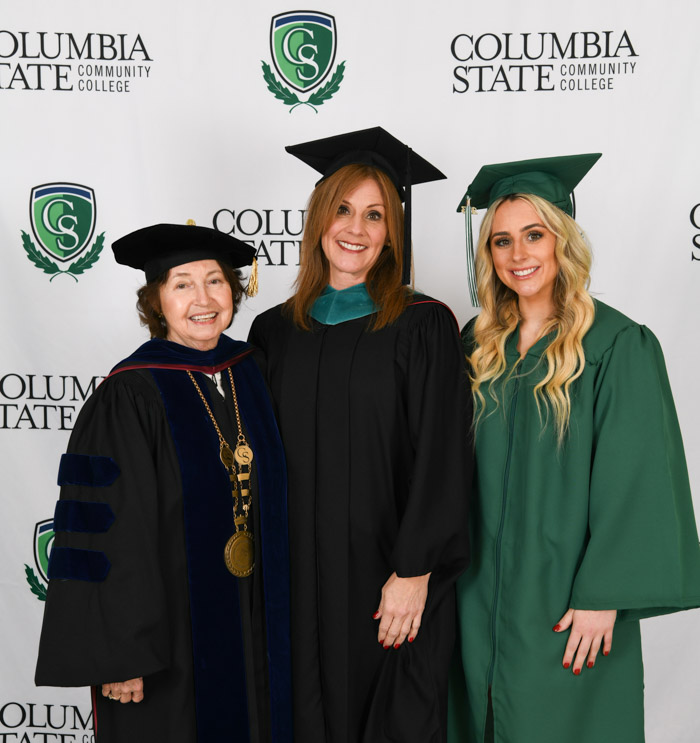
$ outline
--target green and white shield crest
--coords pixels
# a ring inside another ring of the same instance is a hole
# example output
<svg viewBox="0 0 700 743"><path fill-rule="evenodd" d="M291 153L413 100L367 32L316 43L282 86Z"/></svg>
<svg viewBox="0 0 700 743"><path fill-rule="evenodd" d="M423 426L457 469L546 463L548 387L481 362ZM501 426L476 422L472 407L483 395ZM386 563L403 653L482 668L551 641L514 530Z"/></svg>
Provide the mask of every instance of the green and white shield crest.
<svg viewBox="0 0 700 743"><path fill-rule="evenodd" d="M93 189L78 184L66 183L51 183L33 187L30 198L30 215L32 231L39 245L49 257L64 262L72 260L82 253L89 244L95 230L96 218L96 203Z"/></svg>
<svg viewBox="0 0 700 743"><path fill-rule="evenodd" d="M48 582L48 565L49 557L54 538L54 528L53 519L48 519L38 522L35 527L34 538L34 551L35 565L40 575L45 582Z"/></svg>
<svg viewBox="0 0 700 743"><path fill-rule="evenodd" d="M38 574L27 564L24 564L26 579L32 593L41 601L45 601L47 592L49 558L54 539L54 519L47 519L39 522L35 525L33 545L34 549L34 561Z"/></svg>
<svg viewBox="0 0 700 743"><path fill-rule="evenodd" d="M326 14L312 11L293 11L273 16L271 23L271 36L270 41L272 58L277 72L288 85L298 91L305 92L319 85L331 70L335 58L337 39L336 26L334 17Z"/></svg>

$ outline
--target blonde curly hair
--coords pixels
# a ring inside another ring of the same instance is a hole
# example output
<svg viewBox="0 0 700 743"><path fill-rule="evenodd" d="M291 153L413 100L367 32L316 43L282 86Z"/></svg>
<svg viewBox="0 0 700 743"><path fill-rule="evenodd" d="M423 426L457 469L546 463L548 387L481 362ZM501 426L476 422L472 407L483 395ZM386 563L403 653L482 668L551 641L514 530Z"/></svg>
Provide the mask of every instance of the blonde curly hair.
<svg viewBox="0 0 700 743"><path fill-rule="evenodd" d="M568 431L571 408L570 387L583 372L585 357L582 341L594 321L595 305L588 291L592 258L589 246L577 223L563 211L546 200L533 194L514 194L500 198L491 205L482 222L475 261L478 293L482 310L474 325L474 349L469 358L472 370L470 376L476 409L475 428L482 417L486 402L481 385L487 385L488 393L498 405L494 384L506 371L505 345L508 338L515 330L521 319L517 294L498 279L489 245L495 211L506 201L524 200L534 208L543 224L555 237L555 254L558 270L553 289L554 312L542 331L542 335L555 334L542 356L547 368L544 376L535 386L533 392L540 414L543 405L546 411L544 425L548 423L549 413L553 414L558 442L562 444Z"/></svg>

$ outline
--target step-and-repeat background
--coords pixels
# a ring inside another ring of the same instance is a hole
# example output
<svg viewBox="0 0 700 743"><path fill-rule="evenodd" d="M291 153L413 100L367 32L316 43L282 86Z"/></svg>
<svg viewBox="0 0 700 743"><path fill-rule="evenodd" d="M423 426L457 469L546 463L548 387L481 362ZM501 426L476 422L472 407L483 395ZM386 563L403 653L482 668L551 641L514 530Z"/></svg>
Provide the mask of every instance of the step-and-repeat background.
<svg viewBox="0 0 700 743"><path fill-rule="evenodd" d="M414 189L415 286L451 305L461 324L473 314L467 294L463 219L454 209L481 164L525 158L599 151L605 154L577 191L578 218L593 244L593 294L654 329L665 350L699 509L700 467L695 453L700 446L697 327L700 308L699 49L700 6L693 0L589 0L577 3L544 0L477 3L472 0L320 2L313 4L162 0L97 3L86 0L5 2L0 15L0 236L1 246L0 459L0 741L91 741L89 694L84 690L36 689L32 681L46 584L46 557L51 545L57 466L82 403L114 363L146 339L133 307L141 275L114 263L109 245L119 236L150 223L195 221L251 241L258 249L261 292L243 307L229 333L244 339L254 315L286 298L296 273L305 204L316 177L308 168L284 152L284 145L376 125L383 126L441 168L449 178ZM692 612L643 622L649 743L697 742L697 670L700 665L700 615Z"/></svg>

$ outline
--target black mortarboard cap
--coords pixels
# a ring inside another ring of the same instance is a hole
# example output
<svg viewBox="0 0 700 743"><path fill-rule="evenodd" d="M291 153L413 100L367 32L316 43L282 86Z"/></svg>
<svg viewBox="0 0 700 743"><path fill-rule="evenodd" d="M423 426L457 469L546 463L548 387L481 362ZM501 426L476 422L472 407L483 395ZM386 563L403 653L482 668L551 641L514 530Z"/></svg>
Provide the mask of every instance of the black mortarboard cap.
<svg viewBox="0 0 700 743"><path fill-rule="evenodd" d="M602 153L585 154L524 160L482 166L458 206L456 211L464 211L466 216L467 258L470 295L473 306L478 306L471 225L471 209L489 208L498 198L519 193L537 195L552 203L570 216L575 217L575 203L572 198L573 190L598 160Z"/></svg>
<svg viewBox="0 0 700 743"><path fill-rule="evenodd" d="M405 205L404 222L403 284L410 284L411 254L411 185L447 178L444 174L402 142L381 127L370 128L285 147L286 151L295 156L323 175L316 185L346 165L355 164L365 164L375 167L385 173L391 180Z"/></svg>
<svg viewBox="0 0 700 743"><path fill-rule="evenodd" d="M158 224L139 229L115 241L112 246L116 261L121 264L146 271L146 281L151 281L170 268L197 260L212 259L223 261L234 268L251 265L256 255L256 248L232 236L214 229L190 225L168 224Z"/></svg>

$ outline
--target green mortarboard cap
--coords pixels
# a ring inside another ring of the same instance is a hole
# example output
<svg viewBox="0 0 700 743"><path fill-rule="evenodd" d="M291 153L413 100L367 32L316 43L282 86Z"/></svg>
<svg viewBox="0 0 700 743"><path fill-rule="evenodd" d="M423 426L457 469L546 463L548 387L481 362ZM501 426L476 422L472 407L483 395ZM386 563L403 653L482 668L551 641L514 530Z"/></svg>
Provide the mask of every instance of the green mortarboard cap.
<svg viewBox="0 0 700 743"><path fill-rule="evenodd" d="M533 194L542 197L572 216L573 210L570 194L601 156L601 153L586 154L533 159L482 166L457 208L459 212L465 205L469 196L473 208L479 209L488 207L500 197L518 193Z"/></svg>
<svg viewBox="0 0 700 743"><path fill-rule="evenodd" d="M404 222L403 284L410 283L411 250L411 185L447 178L444 174L402 142L381 127L375 127L285 147L286 151L295 156L323 175L316 185L346 165L355 164L365 164L375 167L385 173L391 180L405 205Z"/></svg>
<svg viewBox="0 0 700 743"><path fill-rule="evenodd" d="M464 211L466 219L467 257L470 298L474 307L478 307L471 224L471 210L490 207L498 198L519 193L537 195L552 203L570 216L576 216L571 193L601 156L601 152L585 154L532 159L505 163L486 165L480 169L458 206L456 211Z"/></svg>
<svg viewBox="0 0 700 743"><path fill-rule="evenodd" d="M168 224L158 224L139 229L115 241L112 246L116 261L121 264L146 271L146 281L151 281L170 268L197 260L211 259L220 260L235 268L252 264L256 254L254 247L232 236L214 229L190 225Z"/></svg>

